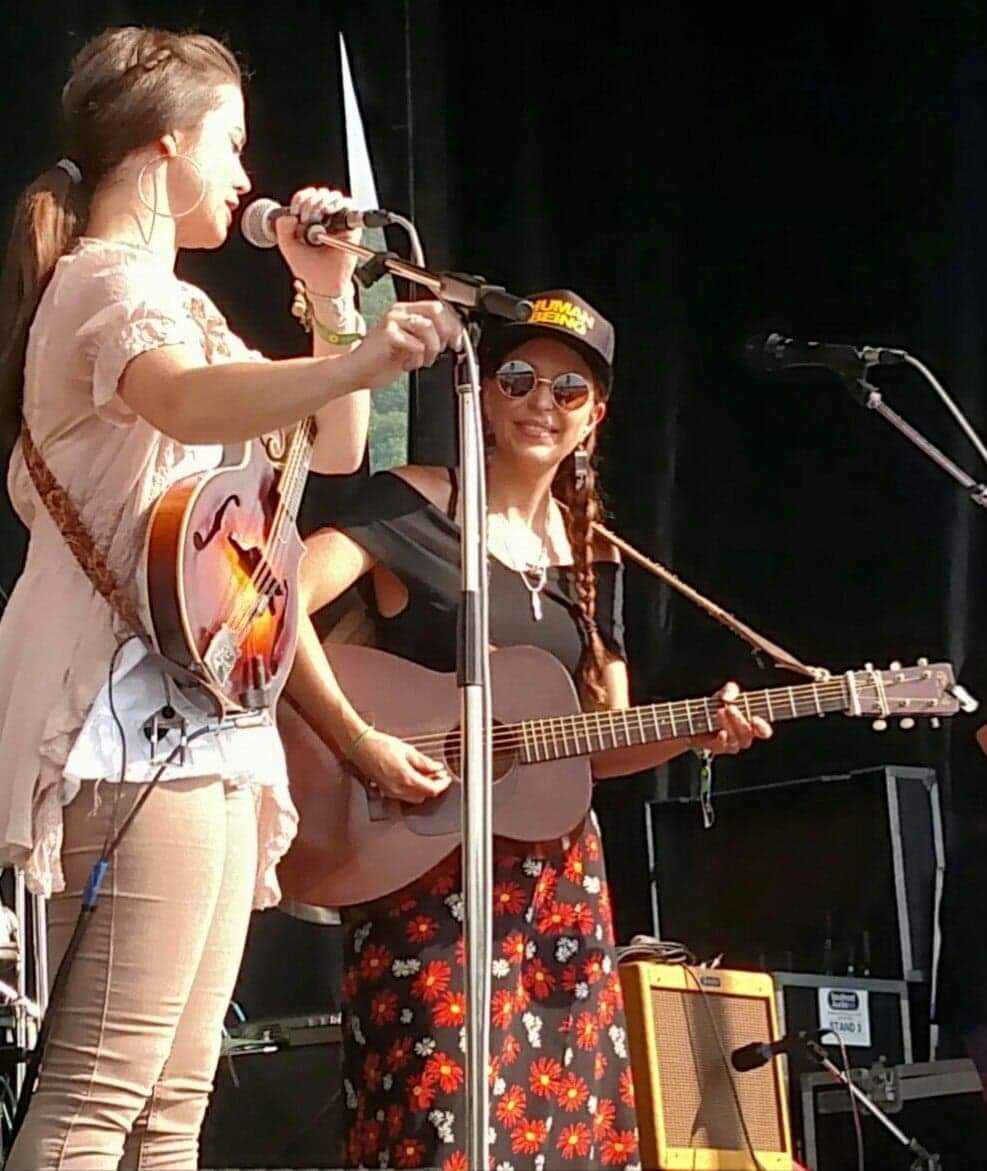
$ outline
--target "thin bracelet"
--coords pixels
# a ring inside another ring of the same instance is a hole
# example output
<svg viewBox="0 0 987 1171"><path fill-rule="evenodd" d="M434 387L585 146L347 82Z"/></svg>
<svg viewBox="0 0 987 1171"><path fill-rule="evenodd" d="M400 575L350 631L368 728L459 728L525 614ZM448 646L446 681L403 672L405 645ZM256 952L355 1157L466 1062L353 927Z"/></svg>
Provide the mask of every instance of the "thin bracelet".
<svg viewBox="0 0 987 1171"><path fill-rule="evenodd" d="M365 727L355 738L344 752L344 759L348 761L352 760L354 751L368 734L376 729L372 723L368 723Z"/></svg>

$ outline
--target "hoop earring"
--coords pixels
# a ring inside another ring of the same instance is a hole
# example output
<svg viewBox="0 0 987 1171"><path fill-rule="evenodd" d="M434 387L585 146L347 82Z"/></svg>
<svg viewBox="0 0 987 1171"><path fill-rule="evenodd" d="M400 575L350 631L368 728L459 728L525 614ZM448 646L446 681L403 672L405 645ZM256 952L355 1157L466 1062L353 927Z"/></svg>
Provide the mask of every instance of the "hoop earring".
<svg viewBox="0 0 987 1171"><path fill-rule="evenodd" d="M589 455L585 447L581 443L574 451L573 455L574 461L574 467L573 480L576 491L582 491L585 487L589 477Z"/></svg>
<svg viewBox="0 0 987 1171"><path fill-rule="evenodd" d="M150 160L143 165L137 176L137 191L138 197L143 205L152 214L152 232L154 219L160 215L173 220L178 220L187 216L197 209L204 199L206 191L206 183L200 167L190 155L184 154L179 154L175 156L162 156ZM178 213L160 211L157 204L157 189L154 187L154 204L149 203L144 194L143 189L145 175L149 167L158 163L167 163L176 159L180 159L190 165L196 173L200 183L200 191L196 199L189 208Z"/></svg>

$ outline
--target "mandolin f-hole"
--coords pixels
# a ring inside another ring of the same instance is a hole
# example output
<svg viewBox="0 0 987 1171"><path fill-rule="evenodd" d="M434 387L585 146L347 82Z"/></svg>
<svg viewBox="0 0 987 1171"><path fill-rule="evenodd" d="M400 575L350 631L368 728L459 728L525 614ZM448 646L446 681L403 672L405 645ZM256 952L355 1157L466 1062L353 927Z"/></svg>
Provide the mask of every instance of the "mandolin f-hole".
<svg viewBox="0 0 987 1171"><path fill-rule="evenodd" d="M213 518L211 526L204 535L200 532L194 533L192 539L195 549L201 552L214 538L220 530L226 511L231 504L240 505L240 497L234 494L227 497L217 510Z"/></svg>

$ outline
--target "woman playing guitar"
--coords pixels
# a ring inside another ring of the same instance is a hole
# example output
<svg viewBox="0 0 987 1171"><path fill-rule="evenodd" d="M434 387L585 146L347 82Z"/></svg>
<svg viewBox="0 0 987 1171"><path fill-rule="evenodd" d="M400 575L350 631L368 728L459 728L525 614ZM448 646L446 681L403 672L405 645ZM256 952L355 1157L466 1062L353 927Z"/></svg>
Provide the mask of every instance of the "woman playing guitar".
<svg viewBox="0 0 987 1171"><path fill-rule="evenodd" d="M205 294L173 273L181 248L218 249L250 184L241 159L247 136L240 70L230 50L208 37L137 28L109 29L81 48L62 96L66 157L30 184L18 206L4 274L2 401L17 439L9 471L10 498L31 534L27 562L0 623L0 855L24 868L33 889L52 894L49 943L54 972L79 916L80 894L91 870L144 794L150 796L114 852L74 961L64 968L36 1093L7 1168L195 1167L198 1138L251 907L278 901L274 867L295 832L281 746L270 716L211 725L132 629L142 623L135 588L151 511L178 480L216 468L226 444L249 441L315 416L314 463L323 472L353 470L363 456L369 388L425 363L458 337L458 322L436 303L395 306L363 340L351 293L352 264L337 251L308 248L293 238L297 225L343 206L339 193L316 187L298 191L278 229L281 254L304 290L314 322L314 356L270 363L246 348ZM162 761L170 759L159 786L147 787Z"/></svg>
<svg viewBox="0 0 987 1171"><path fill-rule="evenodd" d="M498 648L529 644L552 652L577 681L587 707L626 707L628 684L622 637L622 568L609 547L592 541L589 524L601 513L593 456L611 385L614 330L594 308L569 291L533 295L534 313L526 324L489 328L480 348L484 409L488 432L491 641ZM597 828L589 814L561 840L534 843L495 839L492 1162L515 1167L624 1167L640 1162L607 889ZM346 910L344 1071L349 1118L347 1156L349 1166L434 1166L465 1169L462 1104L462 902L458 851L403 888ZM300 589L309 612L318 611L367 574L371 582L376 647L442 672L454 669L458 574L457 478L441 468L409 467L376 476L348 516L308 539ZM313 729L339 749L385 795L416 805L441 793L451 782L444 763L401 740L375 730L342 692L311 625L303 621L289 693ZM692 746L733 753L771 734L766 722L746 719L730 703L735 687L722 688L721 731L692 739ZM595 777L613 776L659 764L691 746L683 739L601 755L592 760Z"/></svg>

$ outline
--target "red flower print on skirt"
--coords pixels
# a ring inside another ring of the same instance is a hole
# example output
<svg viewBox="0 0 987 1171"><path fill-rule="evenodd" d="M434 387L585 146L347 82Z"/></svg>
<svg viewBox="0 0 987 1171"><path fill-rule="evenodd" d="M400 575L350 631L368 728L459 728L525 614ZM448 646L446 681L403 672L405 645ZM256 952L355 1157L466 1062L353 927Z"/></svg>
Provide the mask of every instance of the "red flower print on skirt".
<svg viewBox="0 0 987 1171"><path fill-rule="evenodd" d="M532 1063L529 1073L529 1085L532 1093L540 1097L548 1098L557 1096L562 1074L562 1066L557 1060L550 1058L539 1058Z"/></svg>
<svg viewBox="0 0 987 1171"><path fill-rule="evenodd" d="M529 857L522 846L495 841L497 912L493 920L490 1086L491 1166L508 1165L515 1171L623 1171L639 1162L634 1112L627 1104L632 1086L623 1040L626 1029L613 948L607 941L611 922L600 894L606 889L603 865L585 827L568 843L547 843ZM347 1130L346 1159L350 1168L411 1167L465 1171L463 1027L466 1013L461 881L456 858L411 886L368 907L346 909L343 1052Z"/></svg>
<svg viewBox="0 0 987 1171"><path fill-rule="evenodd" d="M465 1022L465 1015L466 1001L464 992L445 992L434 1005L432 1011L434 1025L439 1028L457 1028Z"/></svg>
<svg viewBox="0 0 987 1171"><path fill-rule="evenodd" d="M627 1162L637 1151L637 1138L634 1131L624 1130L612 1133L601 1141L601 1155L604 1166L611 1166L624 1167Z"/></svg>
<svg viewBox="0 0 987 1171"><path fill-rule="evenodd" d="M433 961L425 966L413 983L411 989L412 996L429 1004L436 1002L449 988L452 975L450 965L442 961Z"/></svg>
<svg viewBox="0 0 987 1171"><path fill-rule="evenodd" d="M430 1075L441 1091L446 1094L454 1093L464 1083L464 1069L452 1058L443 1053L437 1053L428 1059L426 1067L426 1074Z"/></svg>
<svg viewBox="0 0 987 1171"><path fill-rule="evenodd" d="M547 1125L543 1120L526 1120L513 1130L511 1136L513 1153L521 1154L534 1154L541 1148L547 1135Z"/></svg>
<svg viewBox="0 0 987 1171"><path fill-rule="evenodd" d="M495 916L512 915L518 915L523 911L525 904L523 888L517 883L513 882L495 883L493 892L494 912Z"/></svg>
<svg viewBox="0 0 987 1171"><path fill-rule="evenodd" d="M561 1108L569 1114L581 1110L589 1097L589 1089L585 1079L573 1073L567 1073L562 1077L557 1090L557 1100Z"/></svg>
<svg viewBox="0 0 987 1171"><path fill-rule="evenodd" d="M556 1145L563 1158L569 1160L577 1158L584 1158L589 1152L592 1145L592 1133L590 1127L584 1123L576 1123L563 1127L559 1135Z"/></svg>
<svg viewBox="0 0 987 1171"><path fill-rule="evenodd" d="M439 929L439 925L437 921L425 915L418 915L407 922L405 929L406 936L411 943L418 942L427 943L436 935Z"/></svg>
<svg viewBox="0 0 987 1171"><path fill-rule="evenodd" d="M525 1117L527 1106L527 1097L523 1087L516 1085L511 1085L497 1101L495 1108L495 1116L503 1125L513 1127L520 1123Z"/></svg>

